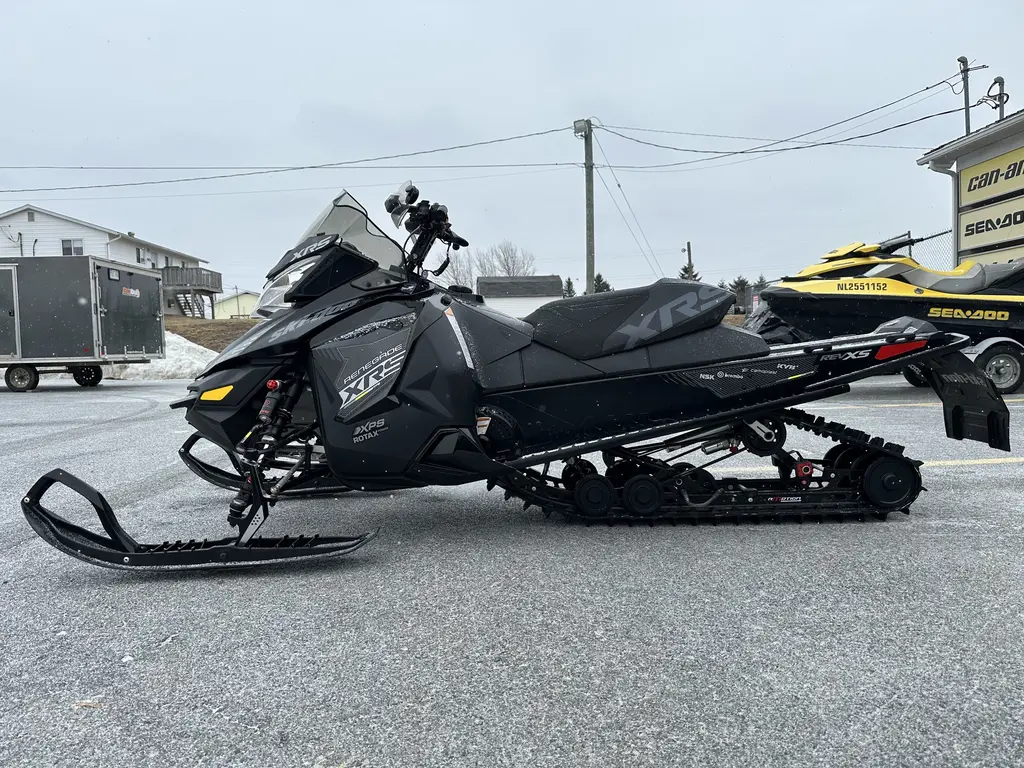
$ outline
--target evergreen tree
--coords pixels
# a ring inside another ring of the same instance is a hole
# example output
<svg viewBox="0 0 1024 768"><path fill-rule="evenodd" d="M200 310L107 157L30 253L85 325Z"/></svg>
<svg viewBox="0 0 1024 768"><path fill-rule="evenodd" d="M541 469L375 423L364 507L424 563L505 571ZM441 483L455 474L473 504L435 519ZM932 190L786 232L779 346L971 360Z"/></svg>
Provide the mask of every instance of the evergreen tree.
<svg viewBox="0 0 1024 768"><path fill-rule="evenodd" d="M563 298L568 298L576 296L576 291L571 277L567 277L564 282L563 289Z"/></svg>
<svg viewBox="0 0 1024 768"><path fill-rule="evenodd" d="M596 273L594 281L594 292L596 293L612 291L613 289L611 285L606 281L600 273Z"/></svg>
<svg viewBox="0 0 1024 768"><path fill-rule="evenodd" d="M700 281L700 276L695 267L693 267L692 263L688 262L682 268L679 272L679 278L685 280Z"/></svg>
<svg viewBox="0 0 1024 768"><path fill-rule="evenodd" d="M735 295L736 304L741 307L746 307L746 300L750 287L750 283L744 276L739 276L730 283L728 287Z"/></svg>
<svg viewBox="0 0 1024 768"><path fill-rule="evenodd" d="M729 285L724 278L718 282L717 287L724 290L730 290Z"/></svg>
<svg viewBox="0 0 1024 768"><path fill-rule="evenodd" d="M752 294L757 294L761 292L768 284L767 280L763 274L759 274L757 279L751 286Z"/></svg>

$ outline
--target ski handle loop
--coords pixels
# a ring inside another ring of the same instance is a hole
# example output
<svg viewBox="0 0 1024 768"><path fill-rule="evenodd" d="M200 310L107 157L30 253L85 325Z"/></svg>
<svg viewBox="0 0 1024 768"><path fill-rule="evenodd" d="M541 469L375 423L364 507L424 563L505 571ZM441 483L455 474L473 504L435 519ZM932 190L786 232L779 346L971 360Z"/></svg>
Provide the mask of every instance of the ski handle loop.
<svg viewBox="0 0 1024 768"><path fill-rule="evenodd" d="M51 518L60 525L97 544L108 547L112 544L120 551L133 554L139 550L139 545L119 524L113 511L101 493L73 475L61 469L54 469L39 478L24 497L22 504L26 512L33 512L40 519ZM61 484L86 499L93 507L109 540L104 539L89 531L74 524L42 507L40 498L55 484Z"/></svg>

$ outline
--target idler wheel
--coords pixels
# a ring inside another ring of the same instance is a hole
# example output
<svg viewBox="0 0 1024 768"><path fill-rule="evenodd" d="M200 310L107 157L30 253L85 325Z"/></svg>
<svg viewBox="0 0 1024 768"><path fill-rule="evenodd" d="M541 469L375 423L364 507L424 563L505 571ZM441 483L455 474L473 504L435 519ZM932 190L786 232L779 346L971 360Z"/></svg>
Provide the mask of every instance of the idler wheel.
<svg viewBox="0 0 1024 768"><path fill-rule="evenodd" d="M624 505L628 511L636 515L646 517L656 514L663 504L663 489L661 484L656 478L646 474L640 474L629 479L624 486L622 493Z"/></svg>
<svg viewBox="0 0 1024 768"><path fill-rule="evenodd" d="M594 464L586 460L579 460L564 465L561 475L562 481L567 490L573 491L578 481L585 476L595 474L597 470Z"/></svg>
<svg viewBox="0 0 1024 768"><path fill-rule="evenodd" d="M586 475L576 482L573 491L573 495L576 507L585 517L601 517L608 513L614 505L615 499L615 490L611 482L604 476L596 473Z"/></svg>
<svg viewBox="0 0 1024 768"><path fill-rule="evenodd" d="M917 467L907 460L889 456L883 456L874 460L865 470L862 482L862 489L865 499L874 506L880 509L904 509L915 500L921 489L921 478Z"/></svg>

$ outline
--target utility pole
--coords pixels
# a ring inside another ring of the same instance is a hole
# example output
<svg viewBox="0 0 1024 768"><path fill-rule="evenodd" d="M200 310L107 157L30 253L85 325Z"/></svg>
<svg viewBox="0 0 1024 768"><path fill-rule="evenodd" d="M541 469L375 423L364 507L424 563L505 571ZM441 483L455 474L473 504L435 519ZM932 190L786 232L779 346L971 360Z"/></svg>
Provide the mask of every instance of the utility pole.
<svg viewBox="0 0 1024 768"><path fill-rule="evenodd" d="M687 241L685 251L687 255L687 268L688 274L692 276L694 274L693 270L692 253L692 247L690 241Z"/></svg>
<svg viewBox="0 0 1024 768"><path fill-rule="evenodd" d="M593 128L591 120L587 119L574 121L574 132L576 136L584 139L585 159L586 222L586 294L593 294L595 290L595 246L594 223L594 185L593 140Z"/></svg>
<svg viewBox="0 0 1024 768"><path fill-rule="evenodd" d="M969 64L968 59L964 56L960 56L958 59L962 79L964 102L965 136L971 132L970 123L969 73Z"/></svg>

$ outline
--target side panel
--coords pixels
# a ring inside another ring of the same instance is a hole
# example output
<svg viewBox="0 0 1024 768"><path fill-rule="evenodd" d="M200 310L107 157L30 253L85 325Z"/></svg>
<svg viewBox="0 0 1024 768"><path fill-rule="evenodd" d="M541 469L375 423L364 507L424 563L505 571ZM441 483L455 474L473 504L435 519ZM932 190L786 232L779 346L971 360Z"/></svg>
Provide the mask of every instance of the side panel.
<svg viewBox="0 0 1024 768"><path fill-rule="evenodd" d="M47 258L28 258L16 260L17 271L21 344L21 358L26 359L43 359L90 358L96 356L91 284L88 257L57 257Z"/></svg>
<svg viewBox="0 0 1024 768"><path fill-rule="evenodd" d="M377 314L384 309L395 314L389 323L374 318L374 312L363 311L334 326L341 332L332 335L333 327L313 341L312 356L318 410L321 416L328 461L333 473L344 482L366 489L422 485L428 482L458 483L480 478L467 471L445 471L440 479L413 466L431 449L438 433L444 429L475 429L476 384L451 322L433 306L436 296L415 314L432 318L424 327L403 303L391 302L375 308Z"/></svg>
<svg viewBox="0 0 1024 768"><path fill-rule="evenodd" d="M100 309L102 341L106 356L115 357L135 353L153 354L163 347L161 330L160 281L155 276L118 265L96 262L93 266Z"/></svg>
<svg viewBox="0 0 1024 768"><path fill-rule="evenodd" d="M0 358L7 359L20 357L20 338L17 281L16 267L10 266L0 266Z"/></svg>

